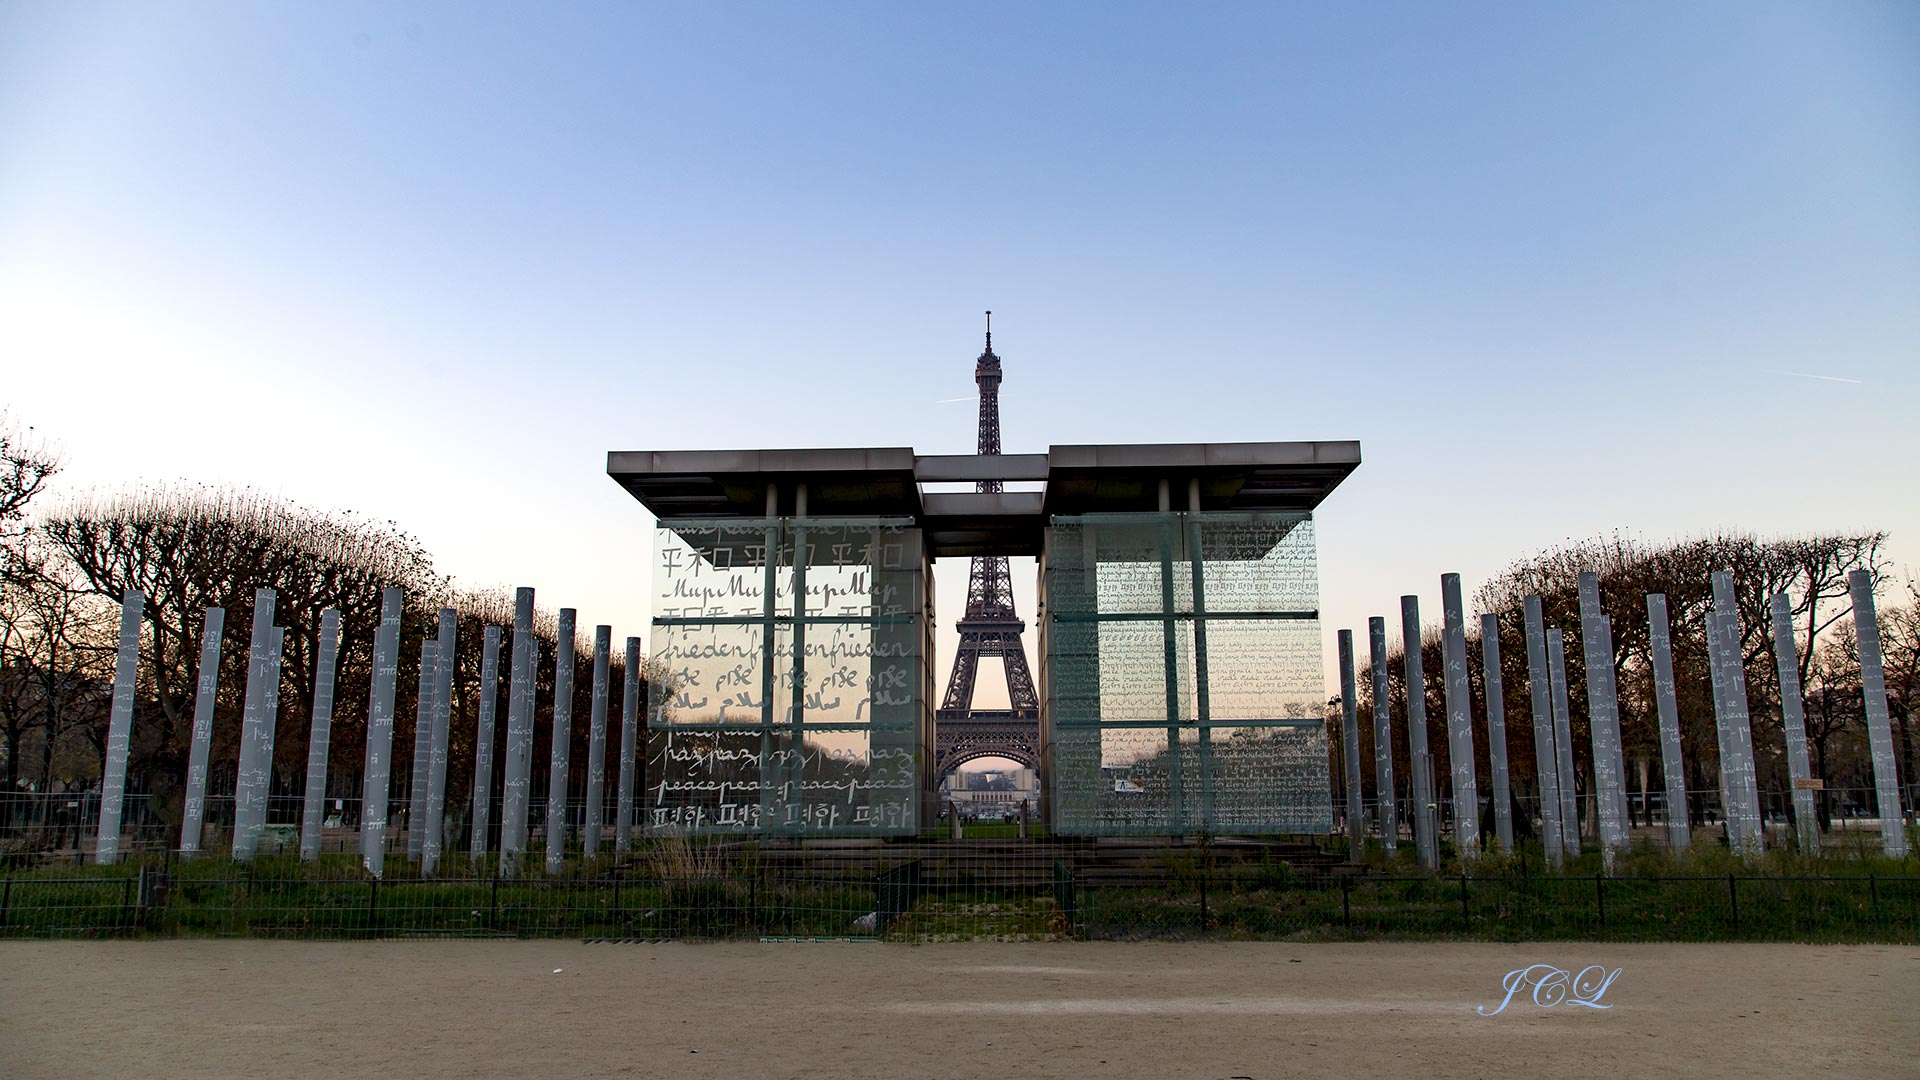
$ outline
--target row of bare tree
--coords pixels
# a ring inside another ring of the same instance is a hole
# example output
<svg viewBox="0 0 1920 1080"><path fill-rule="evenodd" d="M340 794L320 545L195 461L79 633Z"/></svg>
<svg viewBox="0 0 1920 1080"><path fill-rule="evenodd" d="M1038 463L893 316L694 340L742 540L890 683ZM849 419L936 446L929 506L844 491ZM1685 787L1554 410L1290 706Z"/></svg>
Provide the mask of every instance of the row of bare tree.
<svg viewBox="0 0 1920 1080"><path fill-rule="evenodd" d="M294 795L303 781L321 610L339 608L342 628L328 795L353 799L360 790L367 688L382 588L407 590L397 708L395 783L407 783L420 642L434 635L442 606L458 612L459 642L447 805L459 806L470 788L483 630L512 624L511 595L455 589L416 540L393 523L310 509L242 491L155 489L65 506L29 526L28 506L59 468L58 459L26 434L0 424L0 792L72 790L95 783L102 760L120 597L131 587L147 597L130 769L131 790L148 792L163 821L177 820L186 768L205 608L226 608L210 795L232 792L254 590L272 587L286 632L273 793ZM1847 573L1862 568L1884 577L1883 533L1764 540L1734 533L1653 545L1615 535L1520 559L1479 590L1478 609L1498 614L1510 776L1516 793L1532 790L1534 752L1521 614L1524 596L1541 595L1548 622L1565 629L1576 764L1582 790L1592 776L1576 590L1580 571L1597 571L1611 624L1630 787L1660 760L1644 596L1667 595L1689 789L1717 788L1717 749L1704 627L1713 570L1734 573L1757 761L1764 788L1788 788L1768 603L1780 591L1790 596L1813 767L1830 789L1871 787ZM1905 800L1912 806L1915 756L1912 710L1920 698L1920 594L1910 585L1904 604L1882 607L1880 628ZM541 640L535 761L547 762L557 637L554 617L543 613L534 630ZM1438 629L1422 639L1430 746L1447 746ZM1397 645L1388 665L1396 770L1403 796L1408 776L1403 668ZM1478 766L1488 768L1483 676L1474 632L1472 675ZM588 715L591 679L575 679L575 717ZM585 769L585 724L576 723L572 768ZM1362 717L1371 718L1371 674L1359 676ZM616 711L624 664L617 637L613 660ZM1371 723L1361 723L1362 761L1373 760Z"/></svg>
<svg viewBox="0 0 1920 1080"><path fill-rule="evenodd" d="M56 458L15 438L0 444L8 473L0 479L0 507L6 508L4 593L0 605L0 792L84 790L97 783L104 751L121 596L133 588L146 596L128 790L148 794L148 806L166 823L178 822L184 791L206 608L225 608L208 795L231 795L236 775L254 590L268 587L276 592L276 622L286 628L271 794L296 796L304 782L322 609L340 610L341 632L326 795L353 800L360 795L373 644L383 588L406 590L396 709L394 795L404 797L415 722L420 642L436 635L439 609L450 606L459 614L454 714L450 737L448 807L461 806L470 795L484 628L506 626L501 655L511 655L512 595L459 589L436 571L426 550L394 523L311 509L245 491L155 489L73 503L26 523L27 504L59 466ZM535 774L544 783L550 746L558 620L542 611L534 624L542 665L537 674ZM577 641L571 790L583 791L590 689L591 624ZM613 649L611 739L617 743L625 651L617 637ZM496 733L504 732L506 664L503 658Z"/></svg>
<svg viewBox="0 0 1920 1080"><path fill-rule="evenodd" d="M1657 544L1617 536L1580 542L1521 559L1494 577L1476 595L1477 610L1499 616L1501 681L1511 782L1515 794L1535 791L1536 770L1523 617L1525 596L1541 596L1547 625L1563 629L1578 790L1588 794L1593 777L1583 649L1579 644L1578 574L1598 573L1603 607L1611 622L1622 734L1630 790L1661 789L1660 752L1646 595L1666 595L1688 790L1712 791L1718 788L1718 750L1705 623L1713 571L1728 570L1734 575L1756 758L1763 791L1790 789L1769 601L1774 594L1788 594L1795 628L1795 663L1804 692L1806 729L1814 770L1830 790L1818 800L1823 828L1829 825L1837 789L1868 789L1873 785L1847 574L1857 568L1872 571L1878 589L1886 589L1885 534L1876 532L1767 540L1738 532ZM1912 807L1915 747L1912 710L1920 701L1920 590L1909 584L1903 604L1881 606L1879 619L1904 805ZM1441 636L1437 625L1425 629L1421 645L1429 745L1441 756L1447 747ZM1468 617L1476 755L1482 795L1490 791L1485 688L1477 619ZM1396 641L1387 664L1397 784L1404 799L1408 776L1403 648ZM1363 784L1374 799L1371 668L1358 675ZM1365 633L1356 633L1360 664L1367 664ZM1435 769L1437 783L1446 788L1449 770ZM1398 639L1398 618L1389 619L1390 639ZM1697 821L1704 807L1695 799L1690 811Z"/></svg>

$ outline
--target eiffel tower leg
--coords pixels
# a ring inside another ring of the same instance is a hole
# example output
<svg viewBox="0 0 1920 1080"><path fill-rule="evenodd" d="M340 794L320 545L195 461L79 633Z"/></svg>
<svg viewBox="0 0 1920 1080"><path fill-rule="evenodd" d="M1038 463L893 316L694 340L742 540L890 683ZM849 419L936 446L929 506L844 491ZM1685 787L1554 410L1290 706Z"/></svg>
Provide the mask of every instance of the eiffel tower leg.
<svg viewBox="0 0 1920 1080"><path fill-rule="evenodd" d="M1017 635L1008 635L1003 641L1004 648L1002 654L1008 686L1010 707L1016 714L1025 713L1037 715L1038 705L1037 693L1027 663L1023 645Z"/></svg>
<svg viewBox="0 0 1920 1080"><path fill-rule="evenodd" d="M977 635L969 633L962 636L942 708L944 710L966 710L971 708L982 642Z"/></svg>

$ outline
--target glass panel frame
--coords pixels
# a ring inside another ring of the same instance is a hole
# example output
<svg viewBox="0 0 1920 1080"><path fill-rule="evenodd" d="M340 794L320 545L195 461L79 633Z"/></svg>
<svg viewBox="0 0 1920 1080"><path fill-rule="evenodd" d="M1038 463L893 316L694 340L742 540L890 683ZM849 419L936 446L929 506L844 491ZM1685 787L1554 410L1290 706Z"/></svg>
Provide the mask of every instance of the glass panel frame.
<svg viewBox="0 0 1920 1080"><path fill-rule="evenodd" d="M652 655L664 661L664 677L649 686L644 824L652 831L778 835L901 835L918 829L926 699L926 622L931 615L921 534L910 518L773 518L662 522L657 532Z"/></svg>
<svg viewBox="0 0 1920 1080"><path fill-rule="evenodd" d="M1183 835L1190 832L1331 833L1333 823L1324 713L1314 531L1309 514L1198 512L1058 516L1050 520L1042 575L1046 697L1044 730L1053 828L1062 835Z"/></svg>

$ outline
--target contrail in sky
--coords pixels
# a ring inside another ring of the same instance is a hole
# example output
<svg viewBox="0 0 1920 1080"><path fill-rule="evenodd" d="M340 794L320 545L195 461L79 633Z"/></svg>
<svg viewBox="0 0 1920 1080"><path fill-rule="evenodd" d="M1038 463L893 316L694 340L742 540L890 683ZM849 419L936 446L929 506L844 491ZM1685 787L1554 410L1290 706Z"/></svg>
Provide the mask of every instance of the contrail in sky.
<svg viewBox="0 0 1920 1080"><path fill-rule="evenodd" d="M955 403L975 400L970 396L940 399L935 402L936 404L947 403Z"/></svg>
<svg viewBox="0 0 1920 1080"><path fill-rule="evenodd" d="M1780 374L1810 379L1850 384L1863 384L1864 380L1799 372L1787 371Z"/></svg>

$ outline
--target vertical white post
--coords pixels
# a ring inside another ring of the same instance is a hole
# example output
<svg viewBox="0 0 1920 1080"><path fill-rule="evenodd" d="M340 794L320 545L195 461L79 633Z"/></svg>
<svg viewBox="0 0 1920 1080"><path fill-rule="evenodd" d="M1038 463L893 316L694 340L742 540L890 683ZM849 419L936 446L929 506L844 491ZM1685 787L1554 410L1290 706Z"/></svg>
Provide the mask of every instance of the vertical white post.
<svg viewBox="0 0 1920 1080"><path fill-rule="evenodd" d="M504 867L517 862L527 847L533 726L531 685L535 675L535 659L532 626L534 589L524 587L517 590L508 700L508 726L503 781L503 800L501 834L501 855Z"/></svg>
<svg viewBox="0 0 1920 1080"><path fill-rule="evenodd" d="M1337 634L1341 678L1342 734L1346 777L1347 829L1350 862L1360 862L1364 833L1364 822L1357 715L1357 694L1353 655L1353 636L1351 630L1341 629Z"/></svg>
<svg viewBox="0 0 1920 1080"><path fill-rule="evenodd" d="M129 588L123 595L122 615L109 719L109 730L103 773L95 860L103 865L117 862L119 846L139 656L139 641L144 609L144 594Z"/></svg>
<svg viewBox="0 0 1920 1080"><path fill-rule="evenodd" d="M1814 855L1819 853L1820 839L1816 817L1806 736L1801 688L1789 600L1786 593L1778 593L1771 598L1770 609L1778 675L1781 691L1783 728L1790 774L1793 784L1792 798L1797 838L1803 854Z"/></svg>
<svg viewBox="0 0 1920 1080"><path fill-rule="evenodd" d="M396 587L383 590L381 622L376 633L370 688L361 823L361 848L365 869L378 879L384 871L390 788L390 776L401 625L405 593Z"/></svg>
<svg viewBox="0 0 1920 1080"><path fill-rule="evenodd" d="M217 696L220 655L225 613L223 608L207 608L204 615L202 649L197 681L194 716L184 799L180 849L183 858L191 858L198 854L201 845L214 710Z"/></svg>
<svg viewBox="0 0 1920 1080"><path fill-rule="evenodd" d="M1490 613L1481 615L1483 673L1487 709L1493 814L1497 839L1503 852L1511 854L1514 848L1511 793L1508 766L1501 668L1498 617Z"/></svg>
<svg viewBox="0 0 1920 1080"><path fill-rule="evenodd" d="M1373 690L1373 719L1374 727L1377 818L1385 851L1390 862L1397 852L1398 818L1393 765L1390 715L1388 663L1385 619L1371 616L1368 623L1370 654L1370 672Z"/></svg>
<svg viewBox="0 0 1920 1080"><path fill-rule="evenodd" d="M1450 772L1452 780L1456 843L1462 859L1471 859L1480 851L1476 753L1472 731L1470 691L1461 582L1458 574L1442 574L1444 685L1444 698L1447 710Z"/></svg>
<svg viewBox="0 0 1920 1080"><path fill-rule="evenodd" d="M1578 777L1574 766L1563 632L1556 627L1547 631L1547 639L1557 772L1561 805L1561 846L1565 855L1576 856L1581 852L1581 834L1578 810Z"/></svg>
<svg viewBox="0 0 1920 1080"><path fill-rule="evenodd" d="M501 631L498 626L487 626L484 631L475 752L472 828L470 847L474 865L479 865L488 850L491 802L491 793Z"/></svg>
<svg viewBox="0 0 1920 1080"><path fill-rule="evenodd" d="M1432 787L1433 772L1426 727L1424 675L1421 654L1421 628L1417 596L1407 595L1401 598L1403 636L1406 710L1409 732L1410 762L1415 835L1420 864L1428 872L1436 871L1439 865L1437 803Z"/></svg>
<svg viewBox="0 0 1920 1080"><path fill-rule="evenodd" d="M265 743L263 753L266 769L260 789L259 810L260 818L259 827L252 831L256 850L259 836L263 833L270 807L275 741L277 737L278 706L282 684L285 632L285 627L275 626L271 632L269 648L269 678L265 689L264 714Z"/></svg>
<svg viewBox="0 0 1920 1080"><path fill-rule="evenodd" d="M1687 802L1675 679L1672 662L1670 624L1665 594L1649 594L1647 599L1655 694L1661 735L1663 777L1666 794L1668 839L1672 849L1681 850L1690 846L1690 810Z"/></svg>
<svg viewBox="0 0 1920 1080"><path fill-rule="evenodd" d="M303 795L300 858L308 862L317 860L321 847L332 707L335 690L336 664L340 622L339 609L329 608L322 611L318 657L310 731L308 761Z"/></svg>
<svg viewBox="0 0 1920 1080"><path fill-rule="evenodd" d="M1610 872L1614 852L1628 846L1622 817L1624 773L1611 636L1598 593L1597 573L1582 572L1578 579L1581 628L1594 767L1596 807L1603 858Z"/></svg>
<svg viewBox="0 0 1920 1080"><path fill-rule="evenodd" d="M1562 800L1552 688L1542 601L1538 595L1528 595L1524 601L1525 638L1527 649L1530 703L1535 746L1537 779L1542 826L1541 835L1545 857L1550 868L1557 869L1562 865Z"/></svg>
<svg viewBox="0 0 1920 1080"><path fill-rule="evenodd" d="M571 709L573 694L575 654L576 609L561 608L558 622L558 645L550 763L550 781L546 825L546 869L549 874L559 873L563 860L567 823L568 778L571 736Z"/></svg>
<svg viewBox="0 0 1920 1080"><path fill-rule="evenodd" d="M1899 794L1899 785L1885 684L1881 642L1878 630L1871 573L1865 570L1855 570L1848 575L1861 665L1863 698L1885 855L1891 858L1905 858L1908 849Z"/></svg>
<svg viewBox="0 0 1920 1080"><path fill-rule="evenodd" d="M258 589L255 598L235 798L235 819L231 854L236 861L250 861L254 856L260 831L264 829L268 782L271 768L272 722L267 715L269 683L273 680L273 662L270 656L276 595L272 589Z"/></svg>
<svg viewBox="0 0 1920 1080"><path fill-rule="evenodd" d="M605 750L608 709L611 636L611 626L602 624L595 627L585 812L583 835L584 855L589 858L596 856L604 818Z"/></svg>
<svg viewBox="0 0 1920 1080"><path fill-rule="evenodd" d="M431 875L436 871L446 839L444 814L449 750L453 681L457 656L457 612L452 608L443 608L440 613L435 653L427 782L426 818L423 832L422 875Z"/></svg>
<svg viewBox="0 0 1920 1080"><path fill-rule="evenodd" d="M1714 605L1718 618L1714 654L1721 677L1719 716L1729 799L1728 820L1734 827L1729 834L1746 854L1757 855L1764 849L1764 829L1760 813L1740 629L1732 573L1721 570L1712 574Z"/></svg>
<svg viewBox="0 0 1920 1080"><path fill-rule="evenodd" d="M422 641L417 691L411 785L408 802L407 854L409 859L419 863L424 853L426 817L433 721L432 697L437 656L437 643L430 639Z"/></svg>
<svg viewBox="0 0 1920 1080"><path fill-rule="evenodd" d="M634 815L637 773L639 726L640 642L638 637L627 637L625 645L625 664L623 684L622 733L616 813L615 851L624 854L629 848Z"/></svg>

